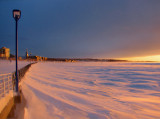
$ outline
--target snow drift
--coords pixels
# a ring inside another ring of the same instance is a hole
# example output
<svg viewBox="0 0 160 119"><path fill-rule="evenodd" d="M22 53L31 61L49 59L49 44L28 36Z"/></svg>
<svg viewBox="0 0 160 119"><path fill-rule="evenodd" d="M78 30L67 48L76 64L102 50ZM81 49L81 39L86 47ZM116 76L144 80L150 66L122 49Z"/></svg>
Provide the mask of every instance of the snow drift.
<svg viewBox="0 0 160 119"><path fill-rule="evenodd" d="M27 102L25 109L25 119L129 119L151 119L149 118L159 119L160 117L160 74L159 76L160 68L160 63L116 63L100 62L92 63L88 62L68 63L64 63L44 62L32 65L30 69L26 74L23 80L22 85L22 90L25 98Z"/></svg>

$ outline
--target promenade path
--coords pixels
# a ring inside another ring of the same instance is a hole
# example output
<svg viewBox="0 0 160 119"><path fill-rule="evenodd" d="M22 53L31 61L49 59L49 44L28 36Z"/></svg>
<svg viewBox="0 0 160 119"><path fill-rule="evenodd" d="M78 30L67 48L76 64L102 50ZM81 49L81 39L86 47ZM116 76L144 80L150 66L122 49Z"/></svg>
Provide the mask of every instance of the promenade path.
<svg viewBox="0 0 160 119"><path fill-rule="evenodd" d="M1 60L0 58L0 74L3 74L15 72L16 68L15 67L15 60L9 61L11 60ZM18 69L19 69L27 65L27 64L31 64L30 63L29 61L18 61Z"/></svg>

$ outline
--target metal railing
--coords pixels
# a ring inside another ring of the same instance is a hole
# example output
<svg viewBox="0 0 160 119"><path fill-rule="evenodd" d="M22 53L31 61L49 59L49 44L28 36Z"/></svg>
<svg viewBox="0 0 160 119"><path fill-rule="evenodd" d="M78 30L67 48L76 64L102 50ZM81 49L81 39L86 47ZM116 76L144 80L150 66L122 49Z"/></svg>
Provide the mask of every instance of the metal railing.
<svg viewBox="0 0 160 119"><path fill-rule="evenodd" d="M0 99L4 97L6 96L4 95L6 95L12 90L14 90L15 86L16 77L15 72L14 73L2 74L0 74ZM35 63L31 63L31 64L29 64L19 70L18 71L19 83L21 80L24 76L27 71L32 64L34 64Z"/></svg>
<svg viewBox="0 0 160 119"><path fill-rule="evenodd" d="M11 73L7 73L9 74L0 74L0 99L4 97L6 96L4 95L7 95L12 89L13 91L13 75L15 74Z"/></svg>

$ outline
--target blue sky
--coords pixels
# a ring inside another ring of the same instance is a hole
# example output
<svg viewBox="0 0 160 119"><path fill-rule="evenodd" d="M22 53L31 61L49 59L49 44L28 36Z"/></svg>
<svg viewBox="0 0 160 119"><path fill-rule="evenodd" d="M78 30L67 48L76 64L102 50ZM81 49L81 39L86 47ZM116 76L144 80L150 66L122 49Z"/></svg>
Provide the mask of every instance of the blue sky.
<svg viewBox="0 0 160 119"><path fill-rule="evenodd" d="M0 16L1 20L0 25L0 47L5 46L10 48L13 55L15 51L15 22L12 16L12 9L19 9L22 11L22 15L18 25L19 37L19 55L23 56L25 53L26 47L33 55L37 55L49 57L62 57L77 58L81 57L98 58L111 58L132 57L154 55L160 55L160 2L159 0L13 0L0 0Z"/></svg>

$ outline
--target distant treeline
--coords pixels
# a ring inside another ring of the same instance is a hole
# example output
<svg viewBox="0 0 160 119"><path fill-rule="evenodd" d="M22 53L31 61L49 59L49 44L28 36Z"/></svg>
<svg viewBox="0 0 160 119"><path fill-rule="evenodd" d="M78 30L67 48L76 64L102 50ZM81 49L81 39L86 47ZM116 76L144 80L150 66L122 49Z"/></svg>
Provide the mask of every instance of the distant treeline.
<svg viewBox="0 0 160 119"><path fill-rule="evenodd" d="M99 59L85 58L47 58L47 61L55 61L68 62L76 62L81 61L94 62L127 62L127 60L123 60L111 59Z"/></svg>

